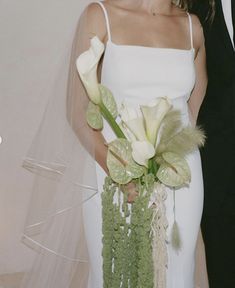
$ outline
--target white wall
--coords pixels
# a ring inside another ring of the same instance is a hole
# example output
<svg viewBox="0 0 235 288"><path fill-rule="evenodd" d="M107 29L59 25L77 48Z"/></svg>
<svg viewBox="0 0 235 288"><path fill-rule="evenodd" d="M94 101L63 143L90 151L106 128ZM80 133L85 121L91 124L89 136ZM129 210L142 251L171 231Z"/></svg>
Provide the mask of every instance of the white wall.
<svg viewBox="0 0 235 288"><path fill-rule="evenodd" d="M56 73L56 64L63 53L69 36L73 30L78 17L78 13L84 5L85 0L0 0L0 134L3 139L0 149L0 274L21 271L30 264L30 250L20 243L20 238L30 197L30 190L32 183L32 176L21 167L22 159L28 148L42 116L49 95L45 94L43 89L47 82L51 80Z"/></svg>

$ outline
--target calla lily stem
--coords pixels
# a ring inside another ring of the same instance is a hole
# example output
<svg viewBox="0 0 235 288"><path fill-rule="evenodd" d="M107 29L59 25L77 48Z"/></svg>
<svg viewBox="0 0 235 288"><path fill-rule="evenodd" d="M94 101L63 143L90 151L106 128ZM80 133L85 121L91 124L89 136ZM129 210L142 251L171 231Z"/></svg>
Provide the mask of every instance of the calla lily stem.
<svg viewBox="0 0 235 288"><path fill-rule="evenodd" d="M118 138L122 138L126 139L126 137L125 135L115 120L111 114L102 102L100 103L99 104L99 105L101 112L103 116L108 122L111 127Z"/></svg>
<svg viewBox="0 0 235 288"><path fill-rule="evenodd" d="M158 170L158 166L157 162L156 162L154 157L150 159L149 158L148 165L148 172L154 174L152 175L156 176Z"/></svg>

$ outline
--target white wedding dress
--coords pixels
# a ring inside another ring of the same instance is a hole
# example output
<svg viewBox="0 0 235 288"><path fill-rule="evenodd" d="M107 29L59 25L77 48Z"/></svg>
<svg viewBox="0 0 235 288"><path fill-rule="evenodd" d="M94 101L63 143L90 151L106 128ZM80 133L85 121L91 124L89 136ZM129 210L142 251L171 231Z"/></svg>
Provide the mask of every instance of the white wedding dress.
<svg viewBox="0 0 235 288"><path fill-rule="evenodd" d="M175 108L181 109L183 123L187 125L190 122L187 102L190 96L195 83L194 51L193 44L191 16L188 14L191 46L190 50L167 48L160 48L131 45L119 45L112 42L108 14L102 2L96 2L102 7L106 21L108 37L103 62L101 78L101 83L108 87L113 93L118 105L125 99L127 101L136 106L140 104L147 103L157 97L166 96L170 98ZM192 179L189 187L182 188L176 191L176 218L179 225L182 241L182 247L180 251L176 252L172 247L170 241L167 245L168 253L167 282L167 288L194 288L195 248L200 225L203 203L203 185L201 163L199 151L195 151L187 159L191 169ZM102 288L102 228L101 205L101 195L105 174L101 167L97 163L97 176L99 193L84 205L84 212L85 232L87 240L91 267L88 288ZM169 224L168 229L169 241L172 224L174 220L173 205L173 193L169 189L166 203L166 212ZM103 133L107 141L116 139L110 127L105 122Z"/></svg>

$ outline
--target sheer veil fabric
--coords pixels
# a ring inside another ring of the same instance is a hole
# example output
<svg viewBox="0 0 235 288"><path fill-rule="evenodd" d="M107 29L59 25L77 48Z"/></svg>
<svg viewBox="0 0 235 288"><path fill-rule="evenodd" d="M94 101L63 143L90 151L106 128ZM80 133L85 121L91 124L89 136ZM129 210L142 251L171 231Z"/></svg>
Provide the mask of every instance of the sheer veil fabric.
<svg viewBox="0 0 235 288"><path fill-rule="evenodd" d="M91 35L87 17L87 11L82 5L81 11L77 11L79 19L75 32L71 38L70 47L63 57L55 82L49 83L46 89L50 89L50 98L40 126L34 138L31 146L23 162L23 167L34 173L35 177L29 209L23 236L23 242L35 251L35 258L31 269L25 275L20 287L29 288L65 288L70 287L85 288L89 269L88 256L83 226L82 204L87 201L97 193L96 173L94 157L94 144L92 131L86 123L85 114L88 99L77 72L75 64L77 57L89 47ZM87 0L85 7L89 4L90 0Z"/></svg>
<svg viewBox="0 0 235 288"><path fill-rule="evenodd" d="M86 288L89 270L89 258L84 231L83 222L82 204L92 198L98 191L94 155L93 131L89 128L86 122L85 113L88 102L88 98L76 70L76 58L90 46L90 40L93 36L92 31L92 25L97 25L93 19L89 19L85 6L94 1L87 0L81 7L80 11L77 11L79 21L71 39L68 50L63 57L55 82L49 83L47 88L51 94L44 116L27 155L24 160L23 167L34 173L35 177L29 209L23 236L23 242L35 251L35 257L31 269L26 272L20 288ZM208 287L206 282L200 278L205 272L205 266L199 263L197 267L199 272L196 287L204 288ZM197 248L203 256L203 245ZM104 23L103 17L100 21Z"/></svg>

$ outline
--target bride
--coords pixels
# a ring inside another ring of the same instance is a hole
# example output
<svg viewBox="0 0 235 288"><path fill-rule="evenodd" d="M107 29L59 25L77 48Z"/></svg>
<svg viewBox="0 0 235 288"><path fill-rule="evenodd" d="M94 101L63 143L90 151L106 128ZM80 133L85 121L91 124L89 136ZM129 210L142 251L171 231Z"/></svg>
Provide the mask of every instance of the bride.
<svg viewBox="0 0 235 288"><path fill-rule="evenodd" d="M148 1L118 0L93 3L88 6L85 12L88 33L83 36L89 38L96 34L106 46L101 69L101 83L107 86L113 93L115 98L119 105L123 100L128 101L132 104L149 102L154 98L166 95L171 99L175 107L182 111L184 124L189 121L196 122L197 115L205 93L206 85L205 56L203 33L200 23L196 17L187 13L169 1L154 0ZM192 180L189 187L183 188L176 192L176 217L181 229L183 246L180 252L176 253L169 243L168 248L167 287L194 288L194 256L196 243L200 225L203 203L203 186L200 156L198 151L189 157L188 161L190 165L192 176ZM109 173L106 164L106 158L107 148L104 143L114 139L111 129L105 126L102 132L95 132L95 142L99 193L84 205L85 232L87 240L91 267L88 288L102 287L102 259L101 255L102 247L101 194L105 173ZM172 194L169 193L166 201L167 215L170 228L173 223L173 207ZM131 202L135 196L135 189L129 184L129 196Z"/></svg>
<svg viewBox="0 0 235 288"><path fill-rule="evenodd" d="M90 129L86 124L85 115L88 99L75 67L76 58L90 47L90 39L96 35L105 45L105 50L98 67L99 81L111 90L119 107L124 100L133 105L146 104L159 97L167 96L175 108L180 110L183 123L194 125L205 93L207 82L205 62L205 53L203 32L198 18L186 12L190 1L180 1L179 6L170 0L110 0L90 3L81 15L74 40L70 65L67 95L67 119L73 132L73 136L65 124L68 135L60 132L59 117L52 117L56 124L60 141L63 145L57 145L56 138L49 142L50 148L43 161L36 156L36 147L26 159L23 166L38 173L40 180L35 185L45 192L40 195L49 199L53 205L49 205L45 198L40 202L37 197L35 201L38 211L46 201L52 216L46 221L40 221L35 216L26 228L24 240L37 247L40 255L35 262L32 272L25 279L22 287L60 287L103 288L102 271L102 226L101 193L105 176L109 173L106 165L107 149L106 143L114 139L114 134L105 121L102 132ZM195 253L203 205L203 185L200 155L198 150L189 155L187 159L192 175L192 179L189 185L176 191L175 202L169 189L166 201L166 214L169 228L168 237L175 218L179 224L182 241L182 248L176 252L168 240L167 247L168 260L166 276L166 288L195 288L194 274L195 270ZM138 197L134 184L130 183L126 187L130 204ZM52 200L52 192L49 197L45 190L47 184L58 193L57 200ZM57 185L51 184L49 177L41 179L45 173L53 174L53 180L61 177ZM35 141L38 145L42 143L44 132L38 131L41 142ZM205 266L201 265L200 277L206 274ZM65 150L70 154L67 158L63 154ZM72 203L83 203L80 208ZM44 235L37 239L36 233ZM94 157L97 161L93 170ZM44 229L38 227L46 224ZM207 287L205 282L201 288ZM45 124L48 136L48 126ZM58 133L55 128L52 133ZM44 161L47 157L51 161ZM37 210L32 208L33 214Z"/></svg>

